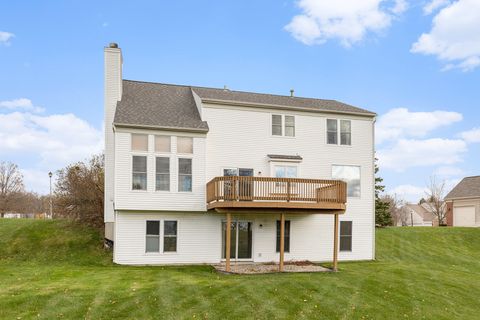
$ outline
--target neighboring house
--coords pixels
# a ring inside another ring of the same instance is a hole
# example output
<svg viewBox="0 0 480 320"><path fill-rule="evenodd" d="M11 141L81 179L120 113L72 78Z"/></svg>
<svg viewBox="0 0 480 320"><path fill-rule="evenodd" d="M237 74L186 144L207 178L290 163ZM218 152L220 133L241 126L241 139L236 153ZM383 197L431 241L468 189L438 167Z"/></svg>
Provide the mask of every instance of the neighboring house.
<svg viewBox="0 0 480 320"><path fill-rule="evenodd" d="M17 219L35 219L35 214L31 213L5 213L4 216L4 218Z"/></svg>
<svg viewBox="0 0 480 320"><path fill-rule="evenodd" d="M445 201L447 205L447 226L480 227L480 176L472 176L470 177L466 177L457 184L448 194L445 198Z"/></svg>
<svg viewBox="0 0 480 320"><path fill-rule="evenodd" d="M225 262L228 270L231 261L276 262L286 260L334 261L339 260L374 260L374 131L375 113L335 101L235 91L230 90L126 80L122 80L122 53L116 44L111 44L105 51L105 237L114 242L114 262L121 264L192 264Z"/></svg>
<svg viewBox="0 0 480 320"><path fill-rule="evenodd" d="M408 204L404 205L401 209L401 219L397 222L397 226L438 226L438 221L437 217L433 214L430 206L426 202L421 204Z"/></svg>

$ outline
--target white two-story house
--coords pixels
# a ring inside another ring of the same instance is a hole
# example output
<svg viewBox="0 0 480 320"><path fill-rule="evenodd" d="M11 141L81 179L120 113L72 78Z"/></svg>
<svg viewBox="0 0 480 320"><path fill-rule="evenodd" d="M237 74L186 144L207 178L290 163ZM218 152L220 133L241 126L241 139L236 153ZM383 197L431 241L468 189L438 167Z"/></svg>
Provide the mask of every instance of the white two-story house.
<svg viewBox="0 0 480 320"><path fill-rule="evenodd" d="M374 260L374 133L375 113L336 101L296 97L292 94L285 96L200 87L126 80L122 79L122 52L115 43L104 49L105 61L105 236L114 243L114 262L120 264L214 264L224 262L227 270L235 261L278 262L281 271L285 260L333 261L336 269L337 260Z"/></svg>

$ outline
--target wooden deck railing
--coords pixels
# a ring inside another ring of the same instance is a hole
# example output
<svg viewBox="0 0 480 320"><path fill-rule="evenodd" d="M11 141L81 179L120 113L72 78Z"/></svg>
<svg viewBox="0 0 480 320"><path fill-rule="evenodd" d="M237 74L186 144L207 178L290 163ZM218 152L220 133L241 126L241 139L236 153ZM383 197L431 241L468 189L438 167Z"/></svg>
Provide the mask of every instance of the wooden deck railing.
<svg viewBox="0 0 480 320"><path fill-rule="evenodd" d="M261 201L284 202L303 202L318 203L322 202L333 203L346 203L346 183L339 180L323 180L313 179L291 178L257 177L233 176L216 177L207 183L207 203L226 201Z"/></svg>

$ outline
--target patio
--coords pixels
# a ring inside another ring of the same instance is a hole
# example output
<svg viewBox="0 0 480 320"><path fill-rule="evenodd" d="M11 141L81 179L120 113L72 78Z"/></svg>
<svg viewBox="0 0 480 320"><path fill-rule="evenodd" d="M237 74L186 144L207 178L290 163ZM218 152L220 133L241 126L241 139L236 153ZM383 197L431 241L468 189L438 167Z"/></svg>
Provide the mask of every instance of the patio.
<svg viewBox="0 0 480 320"><path fill-rule="evenodd" d="M226 270L226 265L225 263L213 265L215 269L219 272L225 273L240 274L258 274L275 273L279 273L279 268L278 264L274 263L252 263L239 263L231 264L229 273ZM296 273L313 272L332 272L332 270L313 263L308 261L297 261L295 262L285 262L282 272Z"/></svg>

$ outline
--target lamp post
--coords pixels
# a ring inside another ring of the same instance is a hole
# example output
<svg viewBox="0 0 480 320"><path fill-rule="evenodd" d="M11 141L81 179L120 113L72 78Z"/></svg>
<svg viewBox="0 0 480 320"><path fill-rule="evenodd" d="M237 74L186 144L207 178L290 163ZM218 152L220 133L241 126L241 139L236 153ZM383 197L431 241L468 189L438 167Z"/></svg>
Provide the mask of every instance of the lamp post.
<svg viewBox="0 0 480 320"><path fill-rule="evenodd" d="M50 181L50 192L49 201L49 205L50 215L49 213L50 218L53 218L53 212L52 195L52 176L53 176L52 172L49 172L48 174Z"/></svg>

